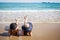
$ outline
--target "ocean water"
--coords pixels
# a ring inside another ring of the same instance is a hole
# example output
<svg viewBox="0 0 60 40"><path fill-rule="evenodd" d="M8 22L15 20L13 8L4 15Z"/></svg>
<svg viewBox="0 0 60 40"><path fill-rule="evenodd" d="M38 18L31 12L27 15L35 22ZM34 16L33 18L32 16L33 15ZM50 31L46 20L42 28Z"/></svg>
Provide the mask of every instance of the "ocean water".
<svg viewBox="0 0 60 40"><path fill-rule="evenodd" d="M10 3L6 2L0 2L0 10L38 10L51 9L56 9L60 10L60 3L51 3L47 2L49 3L44 2L40 3L20 3L8 2Z"/></svg>
<svg viewBox="0 0 60 40"><path fill-rule="evenodd" d="M23 22L24 18L24 16L26 16L27 15L29 19L28 21L35 22L40 22L38 23L43 22L43 23L50 22L56 22L60 23L60 3L51 3L47 2L49 3L44 2L40 3L15 3L11 2L13 3L0 2L0 23L6 22L4 23L9 22L15 22L15 18L21 17L19 18L21 19L20 22Z"/></svg>
<svg viewBox="0 0 60 40"><path fill-rule="evenodd" d="M54 22L59 23L60 23L60 10L29 10L31 11L27 10L21 10L19 11L0 11L0 21L1 23L6 22L4 23L9 22L15 22L15 18L21 17L20 18L20 22L23 22L24 20L24 16L28 15L26 16L28 16L28 21L36 23L38 22L39 23L47 23L45 22L50 23L56 23Z"/></svg>

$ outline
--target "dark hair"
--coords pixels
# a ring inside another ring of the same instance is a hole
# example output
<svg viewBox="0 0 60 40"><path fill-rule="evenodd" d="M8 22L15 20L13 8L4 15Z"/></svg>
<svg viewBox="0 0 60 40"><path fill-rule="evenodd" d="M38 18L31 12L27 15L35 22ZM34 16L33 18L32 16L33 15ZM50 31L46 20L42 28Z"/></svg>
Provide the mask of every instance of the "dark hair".
<svg viewBox="0 0 60 40"><path fill-rule="evenodd" d="M13 30L15 30L17 28L17 24L15 23L11 23L10 25L10 29Z"/></svg>

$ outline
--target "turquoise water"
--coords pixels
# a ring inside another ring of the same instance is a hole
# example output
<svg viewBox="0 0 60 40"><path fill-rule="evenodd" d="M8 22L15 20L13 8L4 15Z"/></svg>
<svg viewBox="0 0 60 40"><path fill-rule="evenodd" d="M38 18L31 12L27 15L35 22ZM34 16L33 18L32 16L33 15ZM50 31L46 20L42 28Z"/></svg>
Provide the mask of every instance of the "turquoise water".
<svg viewBox="0 0 60 40"><path fill-rule="evenodd" d="M56 9L60 10L60 3L48 3L44 2L40 3L13 3L9 2L11 3L5 2L0 2L0 10L42 10L46 9L44 10L51 9Z"/></svg>

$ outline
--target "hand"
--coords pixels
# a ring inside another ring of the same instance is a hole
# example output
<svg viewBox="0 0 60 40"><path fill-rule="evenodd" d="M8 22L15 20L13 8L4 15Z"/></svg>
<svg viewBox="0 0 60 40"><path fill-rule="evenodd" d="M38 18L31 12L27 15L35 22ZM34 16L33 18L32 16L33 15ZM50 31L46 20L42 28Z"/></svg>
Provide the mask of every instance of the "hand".
<svg viewBox="0 0 60 40"><path fill-rule="evenodd" d="M27 19L27 16L25 16L24 19Z"/></svg>
<svg viewBox="0 0 60 40"><path fill-rule="evenodd" d="M17 26L18 25L20 20L20 17L19 17L15 19L16 21Z"/></svg>
<svg viewBox="0 0 60 40"><path fill-rule="evenodd" d="M17 21L21 20L20 19L20 17L14 19Z"/></svg>

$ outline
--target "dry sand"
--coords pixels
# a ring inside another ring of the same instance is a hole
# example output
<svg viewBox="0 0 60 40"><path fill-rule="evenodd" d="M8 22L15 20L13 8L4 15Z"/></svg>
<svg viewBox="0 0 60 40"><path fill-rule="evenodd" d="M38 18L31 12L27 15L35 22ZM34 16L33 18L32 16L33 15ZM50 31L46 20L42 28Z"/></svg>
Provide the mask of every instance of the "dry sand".
<svg viewBox="0 0 60 40"><path fill-rule="evenodd" d="M32 36L10 36L9 38L7 30L4 29L9 27L5 27L10 25L7 23L0 23L0 40L60 40L60 23L33 23L33 25Z"/></svg>

